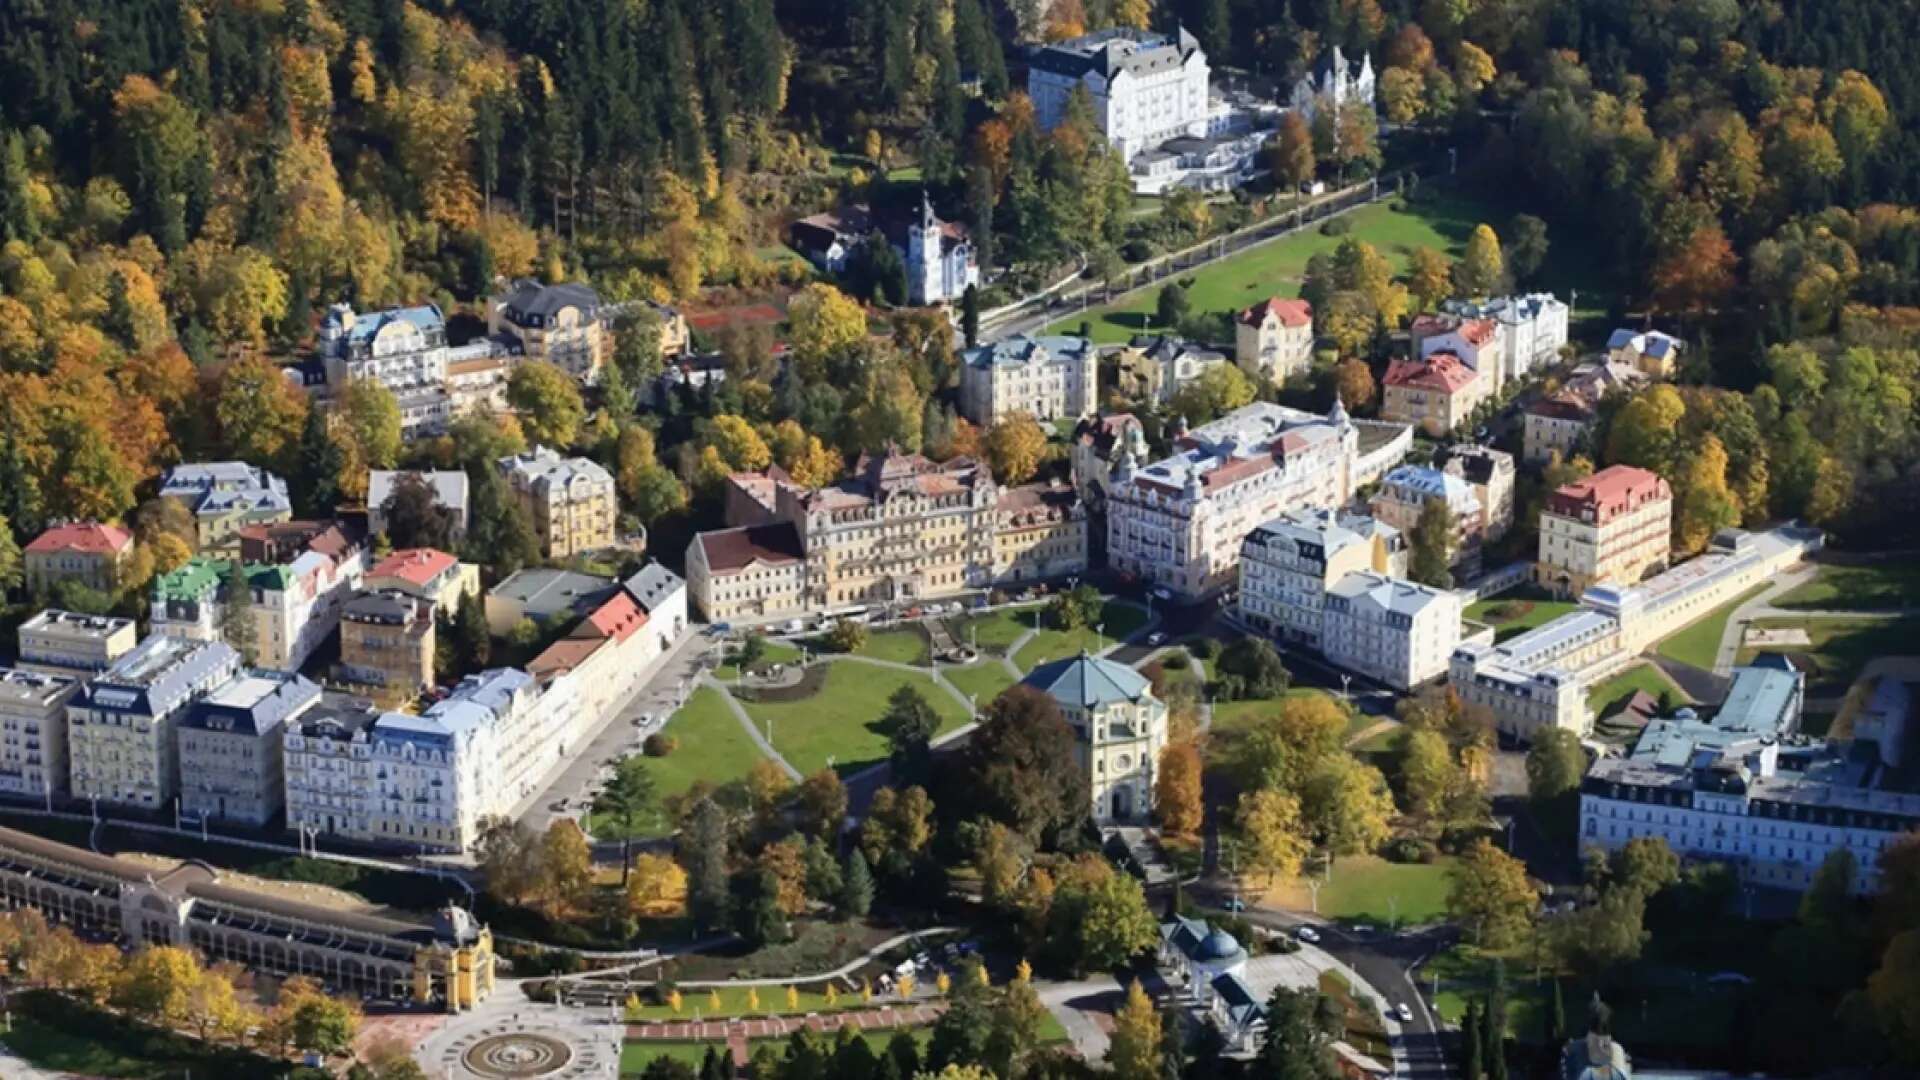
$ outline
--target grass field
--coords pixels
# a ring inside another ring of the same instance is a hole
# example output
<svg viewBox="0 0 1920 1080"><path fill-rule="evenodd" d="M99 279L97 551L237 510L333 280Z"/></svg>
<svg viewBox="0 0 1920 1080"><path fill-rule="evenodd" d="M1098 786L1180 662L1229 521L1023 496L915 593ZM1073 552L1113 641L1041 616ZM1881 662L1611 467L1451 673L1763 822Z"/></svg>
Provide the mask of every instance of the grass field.
<svg viewBox="0 0 1920 1080"><path fill-rule="evenodd" d="M1865 619L1757 619L1750 625L1762 629L1804 628L1811 642L1809 646L1759 650L1743 647L1736 656L1737 663L1748 663L1762 651L1781 652L1811 661L1813 669L1808 675L1808 696L1828 696L1843 694L1868 662L1880 656L1920 655L1920 618L1887 618Z"/></svg>
<svg viewBox="0 0 1920 1080"><path fill-rule="evenodd" d="M1464 613L1465 618L1495 627L1495 641L1499 643L1544 624L1578 607L1577 603L1555 599L1546 591L1529 588L1480 601L1468 606Z"/></svg>
<svg viewBox="0 0 1920 1080"><path fill-rule="evenodd" d="M942 667L941 673L944 678L963 693L975 696L979 707L983 708L1016 681L999 659L990 658L980 662L962 667Z"/></svg>
<svg viewBox="0 0 1920 1080"><path fill-rule="evenodd" d="M775 664L786 664L795 662L803 658L800 648L778 641L769 639L764 641L764 650L761 658L750 670L757 672L763 671ZM723 681L731 681L739 678L742 672L738 665L730 661L714 668L714 677Z"/></svg>
<svg viewBox="0 0 1920 1080"><path fill-rule="evenodd" d="M1308 261L1313 255L1335 250L1345 236L1326 236L1316 227L1252 249L1192 273L1189 295L1195 314L1240 309L1273 295L1296 296ZM1473 227L1482 221L1504 220L1507 214L1459 196L1441 195L1417 202L1395 199L1381 201L1346 214L1342 219L1350 223L1349 235L1372 244L1398 271L1403 269L1413 249L1424 246L1459 256ZM1099 343L1123 342L1143 329L1146 315L1154 311L1159 290L1150 286L1108 307L1094 309L1057 321L1046 333L1071 333L1083 320L1091 323L1092 338Z"/></svg>
<svg viewBox="0 0 1920 1080"><path fill-rule="evenodd" d="M1774 606L1793 609L1886 610L1920 606L1920 563L1886 562L1863 566L1821 565L1814 580L1790 590L1773 601Z"/></svg>
<svg viewBox="0 0 1920 1080"><path fill-rule="evenodd" d="M1229 738L1241 736L1258 718L1277 714L1286 700L1302 696L1327 695L1326 691L1307 688L1293 688L1278 698L1254 699L1214 703L1210 732ZM1357 713L1349 723L1349 736L1372 723L1374 719Z"/></svg>
<svg viewBox="0 0 1920 1080"><path fill-rule="evenodd" d="M1714 665L1719 643L1731 615L1742 603L1769 587L1770 582L1756 586L1687 627L1663 639L1656 648L1659 655L1710 671Z"/></svg>
<svg viewBox="0 0 1920 1080"><path fill-rule="evenodd" d="M867 641L855 654L870 658L912 665L924 665L928 658L929 646L927 636L916 626L881 631L870 634Z"/></svg>
<svg viewBox="0 0 1920 1080"><path fill-rule="evenodd" d="M1603 716L1621 701L1642 690L1658 698L1668 690L1682 703L1692 700L1656 664L1642 663L1630 667L1588 691L1587 704L1596 716Z"/></svg>
<svg viewBox="0 0 1920 1080"><path fill-rule="evenodd" d="M1005 655L1019 637L1034 626L1035 613L1041 609L1038 605L1016 608L1007 608L978 615L947 619L948 628L957 642L975 647L985 654Z"/></svg>
<svg viewBox="0 0 1920 1080"><path fill-rule="evenodd" d="M677 748L668 756L645 758L660 800L685 791L699 781L721 784L744 775L763 756L728 708L719 691L709 688L696 689L684 708L671 717L663 731L677 740ZM664 815L655 810L654 819L641 829L641 836L663 835L670 827ZM617 828L594 821L591 829L599 839L620 839Z"/></svg>
<svg viewBox="0 0 1920 1080"><path fill-rule="evenodd" d="M763 731L772 722L772 742L777 751L800 772L807 775L830 764L844 775L886 759L888 752L888 737L880 722L891 694L901 686L914 686L941 717L940 732L951 730L968 722L967 709L926 676L861 663L842 661L829 664L819 691L796 700L745 703L746 710Z"/></svg>
<svg viewBox="0 0 1920 1080"><path fill-rule="evenodd" d="M1334 862L1331 880L1318 889L1318 913L1326 917L1382 925L1416 925L1444 917L1448 884L1447 871L1453 860L1444 856L1430 864L1394 863L1375 856L1348 856ZM1281 884L1269 893L1268 902L1300 910L1311 910L1315 896L1301 880Z"/></svg>
<svg viewBox="0 0 1920 1080"><path fill-rule="evenodd" d="M1103 608L1098 631L1092 626L1069 631L1042 628L1014 657L1016 663L1024 673L1043 663L1075 655L1082 650L1097 652L1106 647L1110 647L1145 624L1147 617L1143 609L1127 604L1108 602ZM1027 616L1037 621L1042 617L1036 612Z"/></svg>
<svg viewBox="0 0 1920 1080"><path fill-rule="evenodd" d="M622 1076L639 1076L654 1058L665 1056L698 1068L704 1060L709 1045L725 1050L723 1041L652 1041L628 1040L622 1046L620 1070ZM884 1055L887 1047L896 1034L902 1031L913 1039L924 1057L932 1030L929 1026L888 1031L878 1030L861 1033L860 1038L864 1039L876 1059ZM1038 1040L1043 1046L1067 1041L1067 1033L1056 1018L1047 1012L1038 1028ZM748 1045L750 1055L764 1045L773 1045L777 1050L785 1047L786 1041L781 1039L751 1040ZM835 1035L822 1035L830 1048Z"/></svg>

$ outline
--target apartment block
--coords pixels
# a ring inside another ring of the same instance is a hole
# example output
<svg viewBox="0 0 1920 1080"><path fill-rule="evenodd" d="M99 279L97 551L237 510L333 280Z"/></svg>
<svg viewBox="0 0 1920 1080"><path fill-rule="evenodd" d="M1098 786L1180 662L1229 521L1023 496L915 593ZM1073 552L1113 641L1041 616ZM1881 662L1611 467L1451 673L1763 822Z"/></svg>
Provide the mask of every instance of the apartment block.
<svg viewBox="0 0 1920 1080"><path fill-rule="evenodd" d="M500 459L499 466L515 496L528 508L545 557L557 560L613 546L618 509L613 478L603 467L586 458L564 457L550 448L535 447L528 452Z"/></svg>
<svg viewBox="0 0 1920 1080"><path fill-rule="evenodd" d="M158 495L178 501L195 517L199 551L204 553L238 546L237 534L246 526L290 521L291 505L285 481L271 472L237 461L181 464L166 472Z"/></svg>
<svg viewBox="0 0 1920 1080"><path fill-rule="evenodd" d="M85 677L105 669L121 656L132 650L137 642L136 624L133 619L93 615L48 608L34 615L21 625L17 637L19 657L18 666L26 670Z"/></svg>
<svg viewBox="0 0 1920 1080"><path fill-rule="evenodd" d="M47 799L69 791L67 752L68 706L81 689L79 681L69 676L0 667L0 794Z"/></svg>
<svg viewBox="0 0 1920 1080"><path fill-rule="evenodd" d="M1019 335L965 350L962 355L961 384L961 412L972 422L987 427L1011 415L1025 414L1043 423L1060 418L1079 419L1098 409L1097 360L1094 344L1083 338L1063 336L1030 337Z"/></svg>
<svg viewBox="0 0 1920 1080"><path fill-rule="evenodd" d="M1403 691L1446 674L1451 656L1461 639L1463 604L1460 594L1362 570L1342 577L1326 592L1319 650L1336 666L1368 676Z"/></svg>
<svg viewBox="0 0 1920 1080"><path fill-rule="evenodd" d="M1253 529L1242 546L1236 604L1240 620L1256 631L1288 643L1318 648L1321 640L1325 597L1335 583L1353 573L1369 570L1392 577L1404 577L1408 558L1401 531L1372 517L1327 509L1300 509L1287 512Z"/></svg>
<svg viewBox="0 0 1920 1080"><path fill-rule="evenodd" d="M68 732L72 795L147 810L161 810L179 793L178 723L189 707L241 670L241 656L223 642L207 642L166 635L151 636L90 681L68 705Z"/></svg>
<svg viewBox="0 0 1920 1080"><path fill-rule="evenodd" d="M319 687L300 676L282 672L244 671L188 706L178 723L181 813L194 819L226 821L254 828L263 827L281 814L284 796L283 735L285 726L321 700Z"/></svg>
<svg viewBox="0 0 1920 1080"><path fill-rule="evenodd" d="M1630 586L1650 572L1666 565L1671 553L1672 494L1667 482L1654 472L1617 464L1550 493L1540 520L1536 581L1560 594L1578 596L1596 582Z"/></svg>
<svg viewBox="0 0 1920 1080"><path fill-rule="evenodd" d="M133 551L134 541L130 532L118 526L91 522L51 525L22 551L25 586L32 593L47 593L60 581L73 580L99 592L112 593L118 589L120 572Z"/></svg>

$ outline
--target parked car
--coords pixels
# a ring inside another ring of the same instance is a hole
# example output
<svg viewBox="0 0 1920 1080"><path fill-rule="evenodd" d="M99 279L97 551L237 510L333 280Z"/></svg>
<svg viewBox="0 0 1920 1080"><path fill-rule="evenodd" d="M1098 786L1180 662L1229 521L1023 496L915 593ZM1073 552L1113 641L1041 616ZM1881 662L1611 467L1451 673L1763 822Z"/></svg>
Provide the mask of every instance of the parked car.
<svg viewBox="0 0 1920 1080"><path fill-rule="evenodd" d="M1403 1023L1410 1023L1413 1019L1413 1013L1409 1005L1404 1002L1397 1004L1395 1010L1395 1014L1398 1020Z"/></svg>
<svg viewBox="0 0 1920 1080"><path fill-rule="evenodd" d="M1147 637L1147 643L1151 646L1160 646L1165 642L1166 638L1165 633L1156 631Z"/></svg>
<svg viewBox="0 0 1920 1080"><path fill-rule="evenodd" d="M1156 587L1151 590L1151 595L1155 598L1164 601L1170 601L1174 598L1170 590L1165 587Z"/></svg>
<svg viewBox="0 0 1920 1080"><path fill-rule="evenodd" d="M1237 898L1230 898L1221 905L1223 910L1233 913L1239 913L1246 910L1246 906L1244 902Z"/></svg>
<svg viewBox="0 0 1920 1080"><path fill-rule="evenodd" d="M1310 943L1318 943L1321 939L1320 935L1313 928L1306 926L1301 926L1295 930L1295 935L1299 940Z"/></svg>
<svg viewBox="0 0 1920 1080"><path fill-rule="evenodd" d="M730 623L724 622L718 622L708 626L706 633L710 636L723 636L731 632L732 628Z"/></svg>

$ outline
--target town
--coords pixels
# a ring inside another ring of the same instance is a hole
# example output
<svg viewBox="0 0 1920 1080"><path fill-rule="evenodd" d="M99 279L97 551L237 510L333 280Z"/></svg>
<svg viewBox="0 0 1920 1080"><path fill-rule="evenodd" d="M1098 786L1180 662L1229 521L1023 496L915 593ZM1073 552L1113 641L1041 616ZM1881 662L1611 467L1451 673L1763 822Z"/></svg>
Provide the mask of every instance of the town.
<svg viewBox="0 0 1920 1080"><path fill-rule="evenodd" d="M1866 5L1222 0L508 0L417 3L55 0L0 14L0 1072L0 1076L878 1080L1336 1080L1910 1075L1920 1064L1920 502L1920 267L1906 39Z"/></svg>

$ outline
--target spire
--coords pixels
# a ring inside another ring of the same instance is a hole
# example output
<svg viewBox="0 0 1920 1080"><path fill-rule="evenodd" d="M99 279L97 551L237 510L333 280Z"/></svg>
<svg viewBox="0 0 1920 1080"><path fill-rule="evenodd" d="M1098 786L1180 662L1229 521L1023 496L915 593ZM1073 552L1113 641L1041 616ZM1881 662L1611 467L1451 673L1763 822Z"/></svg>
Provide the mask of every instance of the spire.
<svg viewBox="0 0 1920 1080"><path fill-rule="evenodd" d="M938 220L933 210L927 190L923 186L922 195L922 228L930 232L937 230L938 226Z"/></svg>
<svg viewBox="0 0 1920 1080"><path fill-rule="evenodd" d="M1350 419L1340 396L1336 393L1334 404L1328 415L1328 422L1338 428L1344 428L1350 426Z"/></svg>

